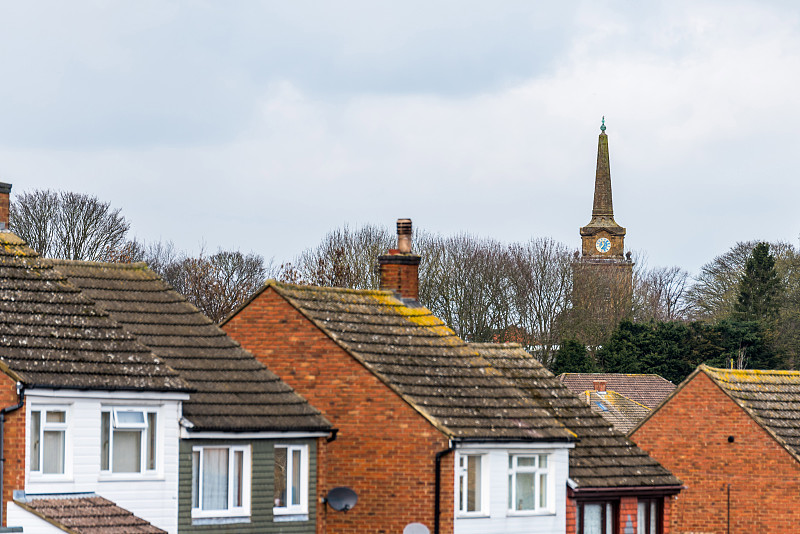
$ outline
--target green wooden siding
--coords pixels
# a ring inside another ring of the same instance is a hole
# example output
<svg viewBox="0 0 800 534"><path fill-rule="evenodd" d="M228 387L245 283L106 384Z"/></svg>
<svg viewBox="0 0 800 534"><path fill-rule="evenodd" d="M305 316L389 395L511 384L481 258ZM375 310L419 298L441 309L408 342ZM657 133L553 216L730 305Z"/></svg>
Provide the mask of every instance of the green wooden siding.
<svg viewBox="0 0 800 534"><path fill-rule="evenodd" d="M181 440L179 466L179 511L178 524L180 533L233 533L242 534L253 533L314 534L315 530L317 507L316 488L317 455L316 440L249 440L234 441L214 440ZM202 525L193 525L191 517L192 463L192 446L245 445L251 445L252 474L251 483L251 514L249 523ZM274 447L276 443L284 445L301 444L309 445L309 512L307 521L274 522L272 513L274 480Z"/></svg>

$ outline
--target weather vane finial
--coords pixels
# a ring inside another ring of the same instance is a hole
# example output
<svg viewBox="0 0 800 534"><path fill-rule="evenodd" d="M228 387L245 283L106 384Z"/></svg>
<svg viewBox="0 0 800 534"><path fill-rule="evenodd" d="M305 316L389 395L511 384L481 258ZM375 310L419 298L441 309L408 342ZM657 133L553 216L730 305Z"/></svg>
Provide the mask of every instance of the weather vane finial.
<svg viewBox="0 0 800 534"><path fill-rule="evenodd" d="M604 120L604 115L602 118L601 127L601 131L604 132L605 132L606 128Z"/></svg>

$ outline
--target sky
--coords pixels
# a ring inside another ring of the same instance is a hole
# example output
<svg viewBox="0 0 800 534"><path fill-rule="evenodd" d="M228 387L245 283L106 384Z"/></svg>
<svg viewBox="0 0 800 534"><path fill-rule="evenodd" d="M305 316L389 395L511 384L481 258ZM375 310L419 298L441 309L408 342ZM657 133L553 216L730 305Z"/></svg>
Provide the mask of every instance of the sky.
<svg viewBox="0 0 800 534"><path fill-rule="evenodd" d="M393 228L397 218L411 217L417 227L438 234L468 233L509 243L548 236L578 249L580 228L590 220L600 120L607 119L616 222L627 228L626 246L653 267L677 265L696 275L702 265L742 240L799 241L800 3L787 1L712 0L544 2L526 1L236 1L0 1L0 181L13 183L12 194L37 189L61 189L91 194L121 210L138 240L171 242L188 251L232 249L258 253L281 264L320 242L330 229L373 224Z"/></svg>

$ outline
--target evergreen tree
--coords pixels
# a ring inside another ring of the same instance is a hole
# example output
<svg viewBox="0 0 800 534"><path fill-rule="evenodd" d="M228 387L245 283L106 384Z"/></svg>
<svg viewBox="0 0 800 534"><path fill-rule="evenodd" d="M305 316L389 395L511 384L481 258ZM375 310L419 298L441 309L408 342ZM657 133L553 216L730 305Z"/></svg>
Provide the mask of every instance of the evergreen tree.
<svg viewBox="0 0 800 534"><path fill-rule="evenodd" d="M599 371L593 359L587 350L585 345L573 338L562 343L556 354L553 365L552 372L556 375L569 372L574 373L591 373Z"/></svg>
<svg viewBox="0 0 800 534"><path fill-rule="evenodd" d="M746 262L744 272L739 284L738 298L734 311L734 318L743 321L763 321L768 328L776 319L780 305L780 299L782 292L781 282L775 267L775 258L769 251L769 244L763 242L756 245Z"/></svg>

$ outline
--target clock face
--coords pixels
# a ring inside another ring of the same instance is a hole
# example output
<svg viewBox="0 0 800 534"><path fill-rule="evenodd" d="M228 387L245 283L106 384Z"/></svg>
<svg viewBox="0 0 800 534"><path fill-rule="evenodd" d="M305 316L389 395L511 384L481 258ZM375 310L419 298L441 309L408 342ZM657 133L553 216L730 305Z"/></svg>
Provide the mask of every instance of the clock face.
<svg viewBox="0 0 800 534"><path fill-rule="evenodd" d="M596 248L599 252L604 253L608 252L611 247L611 243L608 238L603 237L596 241Z"/></svg>

